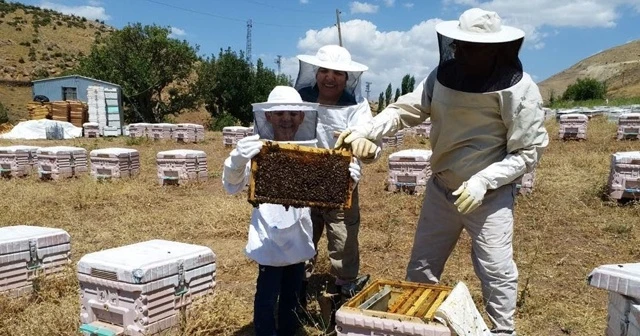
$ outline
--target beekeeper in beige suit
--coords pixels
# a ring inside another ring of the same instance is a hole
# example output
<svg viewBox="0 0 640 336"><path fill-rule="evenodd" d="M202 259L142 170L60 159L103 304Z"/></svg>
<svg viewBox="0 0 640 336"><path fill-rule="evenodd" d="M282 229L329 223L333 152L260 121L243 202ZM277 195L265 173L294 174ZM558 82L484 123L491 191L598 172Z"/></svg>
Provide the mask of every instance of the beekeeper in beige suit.
<svg viewBox="0 0 640 336"><path fill-rule="evenodd" d="M433 152L431 163L433 175L428 184L414 240L406 277L410 281L438 283L445 264L464 228L472 238L472 258L475 271L481 281L486 310L493 324L492 335L515 335L514 317L516 306L518 272L513 259L512 237L513 233L513 207L516 193L514 179L533 169L548 143L548 135L543 125L544 115L539 89L529 75L523 71L518 55L524 36L523 30L503 25L497 13L474 8L464 12L458 20L441 22L436 27L440 50L440 63L415 91L401 97L370 121L344 131L335 146L350 145L357 156L367 158L375 154L377 146L374 142L384 136L391 135L403 128L415 126L431 116L432 126L430 140Z"/></svg>

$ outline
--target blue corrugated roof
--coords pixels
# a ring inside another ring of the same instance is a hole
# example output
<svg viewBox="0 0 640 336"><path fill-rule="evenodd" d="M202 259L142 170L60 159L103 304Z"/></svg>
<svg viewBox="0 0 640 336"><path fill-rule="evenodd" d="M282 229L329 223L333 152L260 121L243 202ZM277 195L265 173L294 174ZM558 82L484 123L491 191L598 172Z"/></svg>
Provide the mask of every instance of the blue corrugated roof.
<svg viewBox="0 0 640 336"><path fill-rule="evenodd" d="M121 86L120 85L104 81L88 77L79 75L69 75L67 76L55 77L40 79L36 80L32 80L32 82L39 82L56 80L66 78L81 78L89 80L114 86L121 88Z"/></svg>

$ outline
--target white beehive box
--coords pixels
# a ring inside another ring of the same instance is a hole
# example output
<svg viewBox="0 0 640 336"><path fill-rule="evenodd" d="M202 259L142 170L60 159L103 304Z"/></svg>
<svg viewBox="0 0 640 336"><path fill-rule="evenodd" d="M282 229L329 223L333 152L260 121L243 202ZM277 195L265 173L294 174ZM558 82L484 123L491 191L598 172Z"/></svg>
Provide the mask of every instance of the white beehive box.
<svg viewBox="0 0 640 336"><path fill-rule="evenodd" d="M587 127L589 119L586 115L578 113L568 113L560 116L559 139L571 139L586 140L587 136Z"/></svg>
<svg viewBox="0 0 640 336"><path fill-rule="evenodd" d="M391 136L387 136L382 138L382 148L394 148L402 145L404 141L404 131L400 130L395 135Z"/></svg>
<svg viewBox="0 0 640 336"><path fill-rule="evenodd" d="M635 151L631 152L619 152L612 154L611 158L610 171L608 181L609 196L616 200L640 198L640 151Z"/></svg>
<svg viewBox="0 0 640 336"><path fill-rule="evenodd" d="M0 147L0 176L13 177L23 177L29 175L35 166L36 164L37 151L40 147L35 146L15 145L14 146Z"/></svg>
<svg viewBox="0 0 640 336"><path fill-rule="evenodd" d="M228 147L231 146L235 146L238 140L240 140L245 137L253 134L253 128L246 127L240 126L228 126L223 128L223 144Z"/></svg>
<svg viewBox="0 0 640 336"><path fill-rule="evenodd" d="M625 113L620 116L618 120L617 138L618 140L629 139L640 139L640 113Z"/></svg>
<svg viewBox="0 0 640 336"><path fill-rule="evenodd" d="M100 130L99 123L95 122L88 122L83 124L83 129L84 137L87 138L96 138L100 136Z"/></svg>
<svg viewBox="0 0 640 336"><path fill-rule="evenodd" d="M590 286L600 288L627 296L640 299L640 263L630 263L628 264L622 264L602 265L593 270L588 277Z"/></svg>
<svg viewBox="0 0 640 336"><path fill-rule="evenodd" d="M150 130L150 137L155 140L171 140L172 134L175 129L175 125L168 123L157 123L151 125Z"/></svg>
<svg viewBox="0 0 640 336"><path fill-rule="evenodd" d="M534 188L535 178L535 170L530 173L526 173L524 174L519 178L514 181L519 194L523 195L527 195L532 193Z"/></svg>
<svg viewBox="0 0 640 336"><path fill-rule="evenodd" d="M431 175L430 159L432 154L432 150L414 149L408 149L393 153L389 156L388 165L388 169L387 190L392 191L403 190L420 194L425 191L427 181Z"/></svg>
<svg viewBox="0 0 640 336"><path fill-rule="evenodd" d="M146 137L151 138L151 128L152 124L148 123L133 123L128 126L128 128L129 136L134 138L137 137Z"/></svg>
<svg viewBox="0 0 640 336"><path fill-rule="evenodd" d="M31 292L34 278L40 274L51 275L63 270L70 260L70 237L68 233L61 229L33 226L18 225L0 228L0 293L5 293L16 296Z"/></svg>
<svg viewBox="0 0 640 336"><path fill-rule="evenodd" d="M42 179L58 179L77 176L88 171L87 156L86 149L79 147L56 146L52 147L42 147L37 150L37 160L39 177Z"/></svg>
<svg viewBox="0 0 640 336"><path fill-rule="evenodd" d="M91 173L94 178L114 178L131 177L136 176L139 172L140 165L139 160L139 153L136 149L120 148L105 148L90 151L91 169Z"/></svg>
<svg viewBox="0 0 640 336"><path fill-rule="evenodd" d="M160 185L171 184L177 184L181 185L193 181L205 181L208 179L207 158L205 151L184 149L173 150L158 152L156 157L157 167L157 174Z"/></svg>
<svg viewBox="0 0 640 336"><path fill-rule="evenodd" d="M197 124L185 123L181 123L176 125L174 130L172 134L172 138L177 142L182 143L195 143L200 142L204 140L204 126Z"/></svg>
<svg viewBox="0 0 640 336"><path fill-rule="evenodd" d="M431 129L432 125L431 120L432 119L428 118L427 119L417 126L415 127L416 129L416 135L421 136L425 138L429 138L430 136Z"/></svg>
<svg viewBox="0 0 640 336"><path fill-rule="evenodd" d="M86 335L102 331L125 335L147 335L154 334L178 324L181 309L188 308L194 299L212 292L215 286L216 266L216 256L209 247L163 240L151 240L134 244L87 254L80 259L77 266L77 273L80 286L80 319L82 324L80 330Z"/></svg>

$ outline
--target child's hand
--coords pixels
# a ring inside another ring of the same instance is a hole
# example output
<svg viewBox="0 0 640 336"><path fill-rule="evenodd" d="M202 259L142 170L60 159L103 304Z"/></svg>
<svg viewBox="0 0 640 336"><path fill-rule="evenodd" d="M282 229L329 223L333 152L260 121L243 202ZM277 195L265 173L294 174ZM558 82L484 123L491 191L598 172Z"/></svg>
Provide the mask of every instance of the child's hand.
<svg viewBox="0 0 640 336"><path fill-rule="evenodd" d="M259 153L263 145L263 142L259 140L259 135L256 134L242 139L238 141L235 149L231 152L230 157L232 168L244 168L249 161L256 155Z"/></svg>

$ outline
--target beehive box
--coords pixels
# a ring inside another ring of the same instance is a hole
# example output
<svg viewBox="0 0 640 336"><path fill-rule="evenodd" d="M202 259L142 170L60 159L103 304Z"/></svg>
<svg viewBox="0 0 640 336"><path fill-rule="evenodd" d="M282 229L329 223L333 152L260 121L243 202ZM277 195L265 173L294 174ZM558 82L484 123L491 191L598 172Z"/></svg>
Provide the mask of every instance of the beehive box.
<svg viewBox="0 0 640 336"><path fill-rule="evenodd" d="M627 113L620 116L618 120L617 138L618 140L629 139L640 139L640 113Z"/></svg>
<svg viewBox="0 0 640 336"><path fill-rule="evenodd" d="M391 136L387 136L382 138L382 148L394 148L402 145L404 141L404 131L400 130L402 131L398 131L395 135Z"/></svg>
<svg viewBox="0 0 640 336"><path fill-rule="evenodd" d="M68 102L66 101L55 101L51 103L51 111L52 119L56 121L58 121L69 122L70 114L70 106Z"/></svg>
<svg viewBox="0 0 640 336"><path fill-rule="evenodd" d="M400 190L406 191L412 193L421 194L425 191L427 181L431 175L430 159L432 154L432 150L413 149L409 149L390 154L388 162L388 177L386 185L387 190L393 192Z"/></svg>
<svg viewBox="0 0 640 336"><path fill-rule="evenodd" d="M216 255L209 247L164 240L151 240L134 244L101 251L85 255L78 261L77 272L80 288L80 318L81 322L80 331L87 335L95 334L100 335L148 335L157 333L179 323L180 311L190 306L193 300L213 292L216 282Z"/></svg>
<svg viewBox="0 0 640 336"><path fill-rule="evenodd" d="M82 125L83 129L84 137L87 138L97 138L100 136L100 132L99 125L97 122L87 122Z"/></svg>
<svg viewBox="0 0 640 336"><path fill-rule="evenodd" d="M41 147L33 146L14 145L16 146L0 147L0 176L5 177L23 177L30 174L36 164L37 150Z"/></svg>
<svg viewBox="0 0 640 336"><path fill-rule="evenodd" d="M133 138L140 137L151 137L151 125L153 124L145 123L132 123L134 124L130 124L128 129L129 131L129 136Z"/></svg>
<svg viewBox="0 0 640 336"><path fill-rule="evenodd" d="M53 147L42 147L37 150L38 173L41 179L58 179L77 176L88 171L87 157L85 149L80 147L58 146Z"/></svg>
<svg viewBox="0 0 640 336"><path fill-rule="evenodd" d="M449 328L433 319L438 308L451 292L452 288L445 286L398 281L376 280L344 304L337 311L335 317L337 335L376 335L397 336L414 335L451 336L452 334Z"/></svg>
<svg viewBox="0 0 640 336"><path fill-rule="evenodd" d="M334 209L351 207L352 187L353 183L348 168L352 158L351 152L346 150L323 149L292 144L280 144L267 141L259 153L252 159L248 201L255 206L261 203L281 204L286 206L303 207L309 206Z"/></svg>
<svg viewBox="0 0 640 336"><path fill-rule="evenodd" d="M120 148L106 148L102 149L93 150L90 152L91 168L91 175L97 179L106 178L114 178L131 177L136 176L139 172L140 165L139 160L139 153L136 149Z"/></svg>
<svg viewBox="0 0 640 336"><path fill-rule="evenodd" d="M240 140L245 137L253 134L253 128L240 126L228 126L223 128L223 144L227 147L235 146L238 140Z"/></svg>
<svg viewBox="0 0 640 336"><path fill-rule="evenodd" d="M150 131L150 137L155 140L171 140L172 134L175 129L175 125L168 123L157 123L155 124L151 124Z"/></svg>
<svg viewBox="0 0 640 336"><path fill-rule="evenodd" d="M158 152L156 157L157 167L157 174L160 185L171 184L176 184L180 185L195 181L205 181L208 179L207 158L205 151L184 149L173 150Z"/></svg>
<svg viewBox="0 0 640 336"><path fill-rule="evenodd" d="M523 174L520 178L519 178L515 180L517 190L520 195L528 195L532 193L534 188L535 176L535 171L532 172Z"/></svg>
<svg viewBox="0 0 640 336"><path fill-rule="evenodd" d="M432 125L431 120L432 119L428 118L427 119L417 126L416 127L416 135L421 136L425 138L429 138L430 136L431 129Z"/></svg>
<svg viewBox="0 0 640 336"><path fill-rule="evenodd" d="M29 116L29 120L33 120L46 119L51 113L51 103L47 102L48 103L34 102L30 102L27 104L27 108Z"/></svg>
<svg viewBox="0 0 640 336"><path fill-rule="evenodd" d="M611 198L616 200L640 198L640 151L634 151L632 152L619 152L612 154L611 159L610 170L608 182L609 195Z"/></svg>
<svg viewBox="0 0 640 336"><path fill-rule="evenodd" d="M564 114L560 116L559 138L564 140L569 139L586 140L587 136L587 132L588 118L586 115L577 113L571 113L567 114Z"/></svg>
<svg viewBox="0 0 640 336"><path fill-rule="evenodd" d="M33 281L38 275L49 275L61 272L70 261L70 237L68 233L61 229L33 226L18 225L18 226L0 227L0 293L16 296L27 294L32 291Z"/></svg>
<svg viewBox="0 0 640 336"><path fill-rule="evenodd" d="M185 123L181 123L176 125L174 130L172 134L172 138L179 143L196 143L200 142L204 140L204 126L197 124Z"/></svg>

